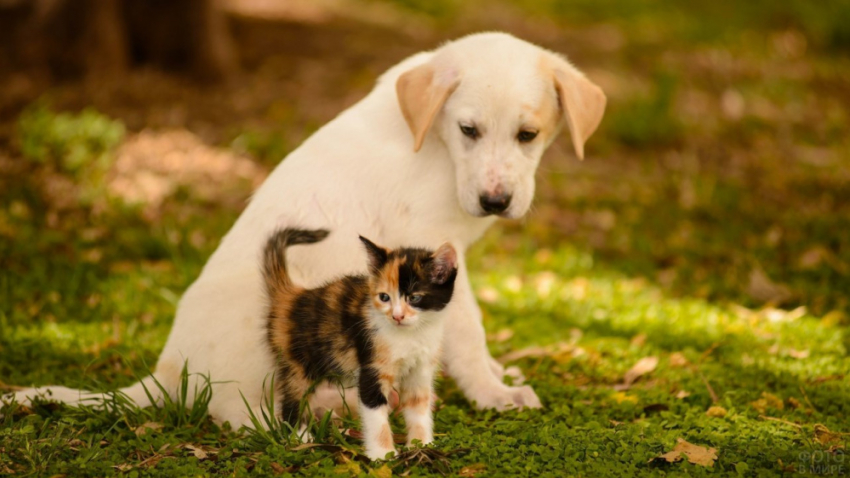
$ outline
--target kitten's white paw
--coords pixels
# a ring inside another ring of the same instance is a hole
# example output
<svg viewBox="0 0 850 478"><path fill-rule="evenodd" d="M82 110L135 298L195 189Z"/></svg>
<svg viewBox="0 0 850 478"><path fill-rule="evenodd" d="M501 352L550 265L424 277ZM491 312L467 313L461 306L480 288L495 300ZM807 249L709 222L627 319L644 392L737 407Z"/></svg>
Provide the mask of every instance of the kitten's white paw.
<svg viewBox="0 0 850 478"><path fill-rule="evenodd" d="M393 448L373 447L367 446L365 452L366 456L371 460L381 460L387 458L387 454L391 454L390 457L394 457L397 451Z"/></svg>
<svg viewBox="0 0 850 478"><path fill-rule="evenodd" d="M298 436L303 443L312 443L314 440L312 435L307 429L306 425L301 425L298 432L297 431Z"/></svg>
<svg viewBox="0 0 850 478"><path fill-rule="evenodd" d="M493 408L500 411L512 409L531 408L541 408L542 404L533 389L529 386L510 387L506 386L502 386L486 390L471 397L476 403L478 409L488 409Z"/></svg>
<svg viewBox="0 0 850 478"><path fill-rule="evenodd" d="M412 438L407 441L406 445L409 449L410 448L417 446L413 443L413 439L418 440L419 446L423 446L423 447L428 445L434 441L432 436L427 436L429 437L419 438Z"/></svg>

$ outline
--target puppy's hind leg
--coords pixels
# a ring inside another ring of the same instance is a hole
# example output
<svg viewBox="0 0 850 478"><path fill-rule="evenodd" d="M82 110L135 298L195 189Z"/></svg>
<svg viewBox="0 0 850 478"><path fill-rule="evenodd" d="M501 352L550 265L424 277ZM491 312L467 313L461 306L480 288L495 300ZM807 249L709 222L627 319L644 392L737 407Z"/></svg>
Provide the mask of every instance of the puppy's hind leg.
<svg viewBox="0 0 850 478"><path fill-rule="evenodd" d="M117 395L125 398L133 404L141 408L152 406L161 406L164 400L163 391L173 397L176 390L177 382L176 378L172 379L165 374L155 373L128 387L120 389L114 392L92 392L60 386L48 386L36 387L17 391L1 398L3 402L11 402L13 398L19 404L30 405L36 400L42 400L62 403L72 406L87 405L102 407Z"/></svg>

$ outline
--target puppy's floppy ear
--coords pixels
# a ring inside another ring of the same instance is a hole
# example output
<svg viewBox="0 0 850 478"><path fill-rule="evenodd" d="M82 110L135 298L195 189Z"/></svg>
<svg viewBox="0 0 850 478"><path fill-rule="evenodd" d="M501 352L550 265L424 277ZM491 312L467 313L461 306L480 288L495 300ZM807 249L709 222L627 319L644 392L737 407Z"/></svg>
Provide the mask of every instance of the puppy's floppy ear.
<svg viewBox="0 0 850 478"><path fill-rule="evenodd" d="M385 249L375 244L363 236L359 236L359 238L364 245L369 258L369 265L370 269L373 273L378 271L387 263L388 257L388 251Z"/></svg>
<svg viewBox="0 0 850 478"><path fill-rule="evenodd" d="M569 127L572 141L576 154L580 159L584 159L584 145L587 140L597 128L603 116L607 100L606 96L602 90L566 61L556 55L552 55L544 61L554 78L555 88L559 99L560 107Z"/></svg>
<svg viewBox="0 0 850 478"><path fill-rule="evenodd" d="M457 272L458 264L457 254L452 245L448 243L444 243L432 255L433 260L431 274L431 279L434 283L441 284L445 283Z"/></svg>
<svg viewBox="0 0 850 478"><path fill-rule="evenodd" d="M460 83L459 73L452 69L439 69L431 63L426 63L403 73L396 82L396 90L399 103L402 113L414 137L414 152L418 151L421 147L434 119L441 109L448 98Z"/></svg>

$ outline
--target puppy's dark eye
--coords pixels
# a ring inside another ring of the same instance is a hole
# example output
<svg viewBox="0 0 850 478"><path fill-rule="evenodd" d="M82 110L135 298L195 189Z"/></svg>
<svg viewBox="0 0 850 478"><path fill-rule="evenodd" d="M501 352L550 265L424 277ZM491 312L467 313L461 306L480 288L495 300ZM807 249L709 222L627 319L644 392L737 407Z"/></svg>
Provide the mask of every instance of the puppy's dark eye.
<svg viewBox="0 0 850 478"><path fill-rule="evenodd" d="M390 301L390 297L388 294L384 293L380 293L378 297L380 301L385 302L385 303Z"/></svg>
<svg viewBox="0 0 850 478"><path fill-rule="evenodd" d="M517 140L523 143L528 143L535 139L539 132L534 131L530 131L522 130L517 135Z"/></svg>
<svg viewBox="0 0 850 478"><path fill-rule="evenodd" d="M467 125L460 124L460 129L464 135L472 139L476 139L480 136L478 131L476 127Z"/></svg>
<svg viewBox="0 0 850 478"><path fill-rule="evenodd" d="M408 302L412 305L414 305L418 303L422 300L422 295L418 294L409 297Z"/></svg>

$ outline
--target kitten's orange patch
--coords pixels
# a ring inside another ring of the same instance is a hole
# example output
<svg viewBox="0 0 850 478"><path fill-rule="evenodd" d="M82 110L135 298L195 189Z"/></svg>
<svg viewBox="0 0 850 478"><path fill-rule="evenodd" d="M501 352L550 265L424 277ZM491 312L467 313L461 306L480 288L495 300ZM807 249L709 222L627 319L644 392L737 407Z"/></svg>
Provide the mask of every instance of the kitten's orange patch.
<svg viewBox="0 0 850 478"><path fill-rule="evenodd" d="M359 368L359 364L356 353L356 349L348 349L338 358L339 364L346 372L353 372ZM337 346L337 348L341 348L341 346Z"/></svg>
<svg viewBox="0 0 850 478"><path fill-rule="evenodd" d="M415 394L416 395L406 396L401 404L401 408L406 409L428 408L430 400L429 395L425 395Z"/></svg>
<svg viewBox="0 0 850 478"><path fill-rule="evenodd" d="M398 260L395 259L385 266L380 273L379 280L382 286L388 291L397 291L399 286Z"/></svg>
<svg viewBox="0 0 850 478"><path fill-rule="evenodd" d="M278 288L272 301L272 312L277 320L283 319L288 321L294 301L303 291L303 289L297 287L289 286Z"/></svg>
<svg viewBox="0 0 850 478"><path fill-rule="evenodd" d="M389 292L398 290L399 286L399 268L407 262L407 257L394 257L382 268L378 277L378 284L380 289Z"/></svg>
<svg viewBox="0 0 850 478"><path fill-rule="evenodd" d="M403 309L402 311L404 315L404 317L410 317L416 315L416 310L411 307L407 302L408 301L404 301L403 304Z"/></svg>
<svg viewBox="0 0 850 478"><path fill-rule="evenodd" d="M392 433L390 428L388 425L384 425L381 430L378 437L378 442L380 447L386 449L394 447Z"/></svg>
<svg viewBox="0 0 850 478"><path fill-rule="evenodd" d="M412 443L413 440L417 440L424 441L426 437L426 430L421 424L417 424L409 429L408 434L408 441Z"/></svg>
<svg viewBox="0 0 850 478"><path fill-rule="evenodd" d="M335 311L339 310L343 297L342 297L344 290L344 284L341 282L334 282L327 286L325 298L328 306L330 310Z"/></svg>
<svg viewBox="0 0 850 478"><path fill-rule="evenodd" d="M288 316L283 316L275 315L275 317L271 319L270 326L270 338L274 349L280 353L289 350L290 324Z"/></svg>
<svg viewBox="0 0 850 478"><path fill-rule="evenodd" d="M383 368L389 365L391 361L391 350L389 346L384 342L376 338L374 342L374 360L375 364L382 368Z"/></svg>

